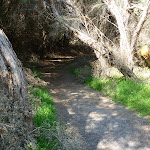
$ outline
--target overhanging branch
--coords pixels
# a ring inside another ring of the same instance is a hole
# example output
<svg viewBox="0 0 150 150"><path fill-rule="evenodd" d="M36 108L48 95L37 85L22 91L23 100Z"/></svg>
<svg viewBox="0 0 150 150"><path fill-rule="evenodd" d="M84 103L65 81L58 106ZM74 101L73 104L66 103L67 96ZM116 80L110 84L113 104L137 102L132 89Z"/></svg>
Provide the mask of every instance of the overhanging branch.
<svg viewBox="0 0 150 150"><path fill-rule="evenodd" d="M147 0L146 4L142 13L139 23L138 23L136 28L133 34L131 44L131 50L134 50L135 45L141 30L142 30L142 28L145 22L149 12L150 6L150 0Z"/></svg>
<svg viewBox="0 0 150 150"><path fill-rule="evenodd" d="M52 0L51 1L51 3L50 3L53 15L58 22L66 27L70 30L73 31L74 35L84 42L85 43L93 48L97 58L100 59L101 57L103 61L106 61L104 57L103 59L103 54L111 52L107 49L103 44L103 49L102 46L103 43L100 43L95 40L88 35L84 33L83 33L67 24L65 21L59 14L55 7L54 1ZM136 75L129 69L129 67L113 54L112 53L112 57L114 58L115 65L122 74L127 77L132 77L137 79ZM120 64L118 62L119 60Z"/></svg>

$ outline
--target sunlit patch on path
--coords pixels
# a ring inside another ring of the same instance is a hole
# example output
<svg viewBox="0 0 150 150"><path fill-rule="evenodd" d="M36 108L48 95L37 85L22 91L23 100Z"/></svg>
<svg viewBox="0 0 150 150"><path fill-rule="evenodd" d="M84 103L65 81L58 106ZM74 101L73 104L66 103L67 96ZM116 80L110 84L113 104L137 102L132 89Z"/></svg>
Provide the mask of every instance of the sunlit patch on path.
<svg viewBox="0 0 150 150"><path fill-rule="evenodd" d="M43 66L42 70L43 74L43 78L45 81L50 83L48 87L56 106L58 116L63 124L67 124L73 127L75 131L83 137L83 139L87 144L89 150L150 150L150 121L144 118L138 116L136 113L124 108L121 106L113 102L108 98L102 95L97 91L91 89L81 84L77 81L73 75L69 74L68 69L69 65L64 62L62 58L62 61L51 61L49 60L47 65Z"/></svg>

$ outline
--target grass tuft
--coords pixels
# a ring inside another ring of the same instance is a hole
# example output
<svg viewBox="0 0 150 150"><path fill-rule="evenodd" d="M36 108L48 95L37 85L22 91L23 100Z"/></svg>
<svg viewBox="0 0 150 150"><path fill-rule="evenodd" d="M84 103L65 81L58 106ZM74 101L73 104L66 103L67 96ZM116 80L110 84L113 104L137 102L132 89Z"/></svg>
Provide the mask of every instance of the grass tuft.
<svg viewBox="0 0 150 150"><path fill-rule="evenodd" d="M41 80L42 75L38 70L38 69L34 67L30 67L31 70L34 75L35 73L35 78L40 78Z"/></svg>
<svg viewBox="0 0 150 150"><path fill-rule="evenodd" d="M56 124L57 118L55 112L56 114L56 111L53 105L52 97L50 95L46 88L34 87L33 87L29 90L31 90L31 94L32 94L40 101L39 105L34 112L34 116L33 119L35 127L38 128L40 127L39 136L37 136L37 150L43 150L56 149L57 146L57 149L60 145L60 144L56 137L55 137L51 135L51 139L47 138L47 136L45 136L45 134L44 130L47 129L43 126L46 122L48 126L49 125L50 128L48 129L54 131L55 127L56 129ZM36 102L32 102L33 104Z"/></svg>
<svg viewBox="0 0 150 150"><path fill-rule="evenodd" d="M56 111L54 105L53 106L54 103L50 94L46 88L30 85L29 89L30 93L30 97L32 106L34 112L33 118L35 129L35 133L37 142L36 146L36 150L64 150L62 149L69 150L85 150L87 149L84 142L80 136L76 134L76 132L68 126L65 126L65 127L61 125L60 124L56 116ZM37 75L42 73L38 73L37 69L36 68L34 72L33 68L32 70L34 74L34 77L39 77L39 75ZM28 148L28 149L32 149L30 145Z"/></svg>
<svg viewBox="0 0 150 150"><path fill-rule="evenodd" d="M138 82L133 80L134 79L118 78L98 78L100 79L92 78L92 77L85 80L85 84L89 86L110 96L114 101L123 105L131 109L136 111L142 116L150 116L150 85L146 83L142 82Z"/></svg>
<svg viewBox="0 0 150 150"><path fill-rule="evenodd" d="M33 97L37 97L36 98L32 100L32 104L35 108L33 120L35 126L37 130L38 128L36 135L37 133L37 143L36 150L64 150L62 149L69 150L86 150L86 148L85 144L80 136L76 135L76 134L72 128L70 132L70 130L68 127L61 126L57 119L56 115L56 111L53 104L52 98L46 88L37 87L33 87L33 85L31 89L30 87L30 93L34 95ZM68 128L69 129L69 133L68 130Z"/></svg>
<svg viewBox="0 0 150 150"><path fill-rule="evenodd" d="M146 116L150 118L150 84L147 83L143 81L139 81L139 82L132 80L134 79L129 79L122 77L103 77L97 78L89 77L84 80L84 82L85 84L90 87L96 90L100 91L104 94L110 96L114 102L119 103L129 108L129 109L137 111L141 116ZM77 78L80 78L80 76L84 75L81 70L83 69L81 68L73 69L73 67L70 71L70 73L74 74Z"/></svg>

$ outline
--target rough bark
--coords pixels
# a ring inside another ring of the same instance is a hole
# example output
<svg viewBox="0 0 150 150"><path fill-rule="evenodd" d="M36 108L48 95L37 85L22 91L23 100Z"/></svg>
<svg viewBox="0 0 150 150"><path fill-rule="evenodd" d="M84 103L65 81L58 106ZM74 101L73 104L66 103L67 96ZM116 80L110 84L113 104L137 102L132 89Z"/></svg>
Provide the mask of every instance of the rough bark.
<svg viewBox="0 0 150 150"><path fill-rule="evenodd" d="M124 2L125 4L123 5L126 7L120 10L119 11L119 7L116 4L115 0L106 0L104 1L108 8L112 14L116 19L120 35L120 56L123 61L128 65L128 67L132 68L134 65L133 59L133 55L131 50L129 41L128 36L127 29L126 31L127 27L126 26L128 25L126 19L127 21L128 19L127 17L127 20L125 15L124 16L127 6L124 5L128 5L128 4L125 0Z"/></svg>
<svg viewBox="0 0 150 150"><path fill-rule="evenodd" d="M13 128L9 129L8 132L4 132L2 136L4 137L2 141L0 141L0 149L18 149L18 147L22 147L24 149L26 145L32 136L29 136L29 133L32 131L33 127L32 114L29 100L27 94L27 86L24 73L22 67L22 65L20 61L17 57L10 42L4 32L0 29L0 76L1 80L5 86L5 92L4 99L2 95L1 94L2 98L0 100L0 105L4 107L0 107L0 112L2 112L1 116L0 117L0 122L2 116L7 119L5 123L13 126Z"/></svg>
<svg viewBox="0 0 150 150"><path fill-rule="evenodd" d="M111 52L106 48L102 49L98 49L101 47L100 43L99 43L86 35L78 31L77 31L73 33L75 34L74 35L80 39L81 40L88 45L93 48L97 58L105 64L109 63L107 59L103 57L103 54ZM112 53L111 54L112 60L114 60L114 62L112 62L122 74L126 77L132 77L136 79L137 79L136 75L133 72L127 65L116 56Z"/></svg>
<svg viewBox="0 0 150 150"><path fill-rule="evenodd" d="M144 24L148 15L150 6L150 0L147 0L146 4L143 10L139 23L138 23L136 28L133 34L131 44L131 50L134 50L136 42L140 33L140 31L141 31Z"/></svg>
<svg viewBox="0 0 150 150"><path fill-rule="evenodd" d="M103 64L108 64L109 62L110 61L104 58L103 54L109 53L110 52L109 49L105 48L105 45L103 49L100 48L103 47L100 45L104 43L100 43L95 40L88 35L74 28L67 24L59 14L55 7L55 4L53 0L51 0L49 4L51 7L52 12L55 19L61 24L70 30L73 31L74 35L82 41L91 47L92 47L95 53L97 58L98 58L98 60L103 62ZM112 55L114 62L115 65L120 72L126 77L130 77L137 78L135 74L130 69L127 65L113 54Z"/></svg>
<svg viewBox="0 0 150 150"><path fill-rule="evenodd" d="M131 68L133 64L134 65L133 59L134 55L134 53L136 42L138 38L144 24L148 15L150 6L150 0L147 0L147 1L144 7L143 11L141 15L141 17L135 29L130 29L131 30L133 30L133 36L132 34L130 41L132 42L129 42L129 28L128 20L130 15L129 16L129 11L135 8L137 8L137 6L131 7L129 1L127 0L122 1L123 5L123 8L121 9L116 5L116 1L114 0L104 0L105 3L112 14L116 19L118 27L120 34L120 43L121 55L125 55L121 57L126 57L125 59L127 60L127 64L131 66Z"/></svg>
<svg viewBox="0 0 150 150"><path fill-rule="evenodd" d="M10 42L4 32L0 28L0 76L2 80L3 81L4 81L8 88L9 93L14 97L20 100L21 103L24 103L26 99L27 93L27 87L24 74L22 69L22 65L20 61L17 57L14 51Z"/></svg>

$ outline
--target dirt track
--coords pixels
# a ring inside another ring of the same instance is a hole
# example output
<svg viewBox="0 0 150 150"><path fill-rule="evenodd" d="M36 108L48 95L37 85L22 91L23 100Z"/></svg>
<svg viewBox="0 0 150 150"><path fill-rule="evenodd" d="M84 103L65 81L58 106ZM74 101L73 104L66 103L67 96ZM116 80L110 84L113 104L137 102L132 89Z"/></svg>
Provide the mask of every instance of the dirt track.
<svg viewBox="0 0 150 150"><path fill-rule="evenodd" d="M48 87L55 103L56 108L58 116L62 124L67 124L72 126L83 139L87 144L88 150L150 150L150 123L148 120L138 116L136 113L124 108L120 105L116 104L106 97L101 95L100 93L81 84L76 79L73 75L69 74L68 69L69 65L66 62L70 60L69 58L55 59L57 58L47 61L47 65L43 66L41 69L43 73L43 78L45 81L50 83Z"/></svg>

